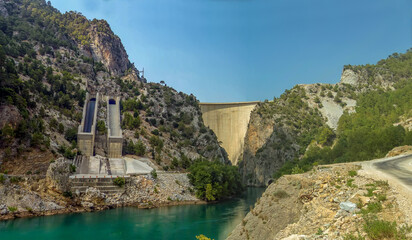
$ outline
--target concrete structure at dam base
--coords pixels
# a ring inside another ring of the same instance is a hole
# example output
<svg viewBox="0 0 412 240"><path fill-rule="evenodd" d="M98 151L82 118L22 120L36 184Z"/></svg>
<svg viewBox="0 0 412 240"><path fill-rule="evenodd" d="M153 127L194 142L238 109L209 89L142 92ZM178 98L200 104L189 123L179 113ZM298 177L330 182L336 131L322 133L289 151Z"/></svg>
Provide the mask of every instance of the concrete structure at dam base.
<svg viewBox="0 0 412 240"><path fill-rule="evenodd" d="M213 130L217 136L218 140L222 142L222 146L228 154L229 159L233 165L237 165L238 162L243 153L244 142L251 113L259 101L255 101L253 102L244 102L222 103L199 103L202 113L203 120L206 126Z"/></svg>

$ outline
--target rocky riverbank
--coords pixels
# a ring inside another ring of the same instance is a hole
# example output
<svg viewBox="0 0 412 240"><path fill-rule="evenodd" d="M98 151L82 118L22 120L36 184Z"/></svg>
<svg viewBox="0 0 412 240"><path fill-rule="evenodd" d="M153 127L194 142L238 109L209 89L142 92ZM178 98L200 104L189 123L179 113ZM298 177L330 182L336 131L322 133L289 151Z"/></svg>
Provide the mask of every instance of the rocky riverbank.
<svg viewBox="0 0 412 240"><path fill-rule="evenodd" d="M398 203L398 192L388 182L376 179L370 176L358 173L361 168L361 164L338 164L317 167L312 171L304 174L288 175L282 177L270 185L248 214L229 236L228 239L367 239L410 239L411 235L405 210Z"/></svg>
<svg viewBox="0 0 412 240"><path fill-rule="evenodd" d="M205 202L200 200L195 197L193 187L190 183L186 173L158 173L156 178L150 175L143 175L126 178L125 185L119 188L119 191L113 194L106 194L93 187L89 187L84 193L65 191L70 185L67 172L60 171L60 176L56 176L56 171L47 171L54 174L45 177L33 176L10 176L2 175L0 183L0 220L4 220L21 217L40 216L67 213L93 211L108 209L116 207L129 206L135 206L141 208L152 208L162 206L192 204L204 204ZM62 158L49 166L56 169L56 165L62 165Z"/></svg>

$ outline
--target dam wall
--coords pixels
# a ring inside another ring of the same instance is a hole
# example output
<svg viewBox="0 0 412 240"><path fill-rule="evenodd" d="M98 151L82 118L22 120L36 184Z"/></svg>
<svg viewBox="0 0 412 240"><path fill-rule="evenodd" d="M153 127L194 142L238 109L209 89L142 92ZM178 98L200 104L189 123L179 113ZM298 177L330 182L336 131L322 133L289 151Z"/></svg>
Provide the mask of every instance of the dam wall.
<svg viewBox="0 0 412 240"><path fill-rule="evenodd" d="M243 153L244 141L248 125L250 118L250 114L255 107L260 101L256 101L254 102L245 102L223 103L199 103L202 113L202 115L205 125L212 129L217 136L218 140L222 142L222 146L228 154L229 159L233 165L237 165L238 162Z"/></svg>
<svg viewBox="0 0 412 240"><path fill-rule="evenodd" d="M88 156L93 156L94 152L95 131L96 127L96 121L98 108L99 96L98 92L95 96L92 96L88 93L86 93L86 99L83 110L81 123L78 128L78 132L77 136L78 142L78 146L83 155Z"/></svg>
<svg viewBox="0 0 412 240"><path fill-rule="evenodd" d="M121 125L120 112L120 97L107 97L107 121L108 127L107 142L108 158L120 158L122 155L122 147L123 141Z"/></svg>

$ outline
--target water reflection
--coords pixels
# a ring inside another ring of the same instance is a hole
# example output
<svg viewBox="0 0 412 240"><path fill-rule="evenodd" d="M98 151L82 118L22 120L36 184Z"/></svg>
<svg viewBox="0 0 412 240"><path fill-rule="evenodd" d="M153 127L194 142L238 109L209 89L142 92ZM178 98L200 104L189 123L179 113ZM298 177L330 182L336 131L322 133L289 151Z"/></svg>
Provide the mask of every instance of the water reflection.
<svg viewBox="0 0 412 240"><path fill-rule="evenodd" d="M0 222L0 239L57 239L61 240L70 239L138 239L195 239L196 235L202 234L215 239L225 239L228 234L240 223L242 219L264 190L261 188L248 188L244 195L240 198L234 199L217 204L209 205L194 205L165 207L153 209L121 208L99 212L61 215L13 220Z"/></svg>

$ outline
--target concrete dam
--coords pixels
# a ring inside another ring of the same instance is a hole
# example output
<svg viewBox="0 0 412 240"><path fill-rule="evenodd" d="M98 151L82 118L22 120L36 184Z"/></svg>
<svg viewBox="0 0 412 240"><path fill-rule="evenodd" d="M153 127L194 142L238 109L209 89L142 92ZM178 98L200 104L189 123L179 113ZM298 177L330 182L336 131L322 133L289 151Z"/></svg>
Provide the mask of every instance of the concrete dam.
<svg viewBox="0 0 412 240"><path fill-rule="evenodd" d="M260 101L255 101L253 102L244 102L222 103L199 103L205 125L214 131L217 136L218 141L222 142L222 146L228 154L229 159L233 165L237 165L238 162L243 153L244 142L247 130L251 112Z"/></svg>

